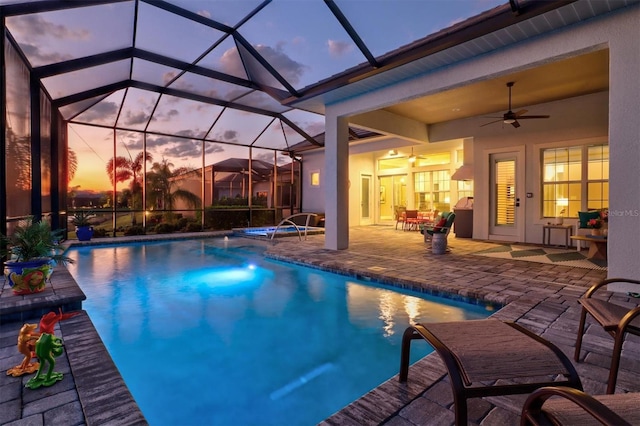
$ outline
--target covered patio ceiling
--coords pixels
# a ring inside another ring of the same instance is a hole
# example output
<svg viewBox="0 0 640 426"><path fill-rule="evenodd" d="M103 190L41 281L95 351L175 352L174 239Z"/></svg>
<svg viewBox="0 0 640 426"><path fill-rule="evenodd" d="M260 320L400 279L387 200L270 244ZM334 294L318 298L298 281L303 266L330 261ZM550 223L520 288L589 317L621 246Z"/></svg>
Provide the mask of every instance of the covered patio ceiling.
<svg viewBox="0 0 640 426"><path fill-rule="evenodd" d="M371 85L379 85L398 77L408 63L418 64L474 40L474 45L464 47L469 55L478 55L503 46L506 42L486 43L492 33L518 27L525 37L536 32L519 26L525 20L588 0L490 0L483 2L457 0L454 5L436 1L397 0L393 2L337 0L292 1L288 0L203 1L183 0L0 0L0 12L8 30L8 39L29 66L33 79L43 88L69 123L141 132L174 138L288 151L299 141L322 146L324 103ZM417 106L409 104L390 108L393 112L410 116ZM427 123L452 118L448 114L412 117ZM602 0L609 8L625 6L626 0ZM493 97L502 102L503 93L493 93ZM448 103L440 101L441 109L449 109ZM592 9L592 16L601 13L597 7ZM554 21L548 25L566 25Z"/></svg>

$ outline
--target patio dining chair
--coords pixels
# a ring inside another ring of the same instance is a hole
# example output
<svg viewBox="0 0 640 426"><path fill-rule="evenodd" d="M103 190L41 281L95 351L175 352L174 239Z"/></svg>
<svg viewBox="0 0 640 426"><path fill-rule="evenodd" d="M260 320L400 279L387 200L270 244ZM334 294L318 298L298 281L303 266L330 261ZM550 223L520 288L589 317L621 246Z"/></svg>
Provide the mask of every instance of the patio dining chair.
<svg viewBox="0 0 640 426"><path fill-rule="evenodd" d="M401 207L395 207L395 215L396 223L395 228L397 231L398 224L402 223L402 228L404 228L406 216L406 207L399 206Z"/></svg>
<svg viewBox="0 0 640 426"><path fill-rule="evenodd" d="M598 290L611 283L619 283L636 284L640 292L640 280L621 278L609 278L601 281L591 287L579 301L582 307L574 356L575 361L579 362L580 353L587 314L590 314L597 323L615 339L613 349L606 394L613 394L615 390L622 348L626 333L629 333L640 336L640 306L624 306L602 299L592 297Z"/></svg>
<svg viewBox="0 0 640 426"><path fill-rule="evenodd" d="M405 219L403 226L403 230L411 230L415 229L418 225L418 210L406 210L405 215Z"/></svg>
<svg viewBox="0 0 640 426"><path fill-rule="evenodd" d="M529 396L524 404L521 416L521 426L556 425L589 425L628 426L640 424L640 410L638 410L638 401L640 401L640 393L630 393L592 396L577 389L560 386L538 388Z"/></svg>

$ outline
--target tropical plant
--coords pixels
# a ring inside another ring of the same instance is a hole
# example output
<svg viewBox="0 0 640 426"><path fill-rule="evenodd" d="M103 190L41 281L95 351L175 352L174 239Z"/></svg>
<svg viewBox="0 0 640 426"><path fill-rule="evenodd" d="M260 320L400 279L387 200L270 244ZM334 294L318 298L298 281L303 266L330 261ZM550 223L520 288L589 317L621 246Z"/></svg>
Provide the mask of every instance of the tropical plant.
<svg viewBox="0 0 640 426"><path fill-rule="evenodd" d="M140 203L142 191L142 184L141 180L144 163L154 161L150 153L142 151L137 154L135 158L131 157L127 158L123 156L117 156L110 159L107 164L106 169L111 182L125 182L131 179L130 187L131 191L131 208L135 210L137 207L141 207ZM136 223L135 215L133 215L132 224L135 225Z"/></svg>
<svg viewBox="0 0 640 426"><path fill-rule="evenodd" d="M157 162L153 163L151 170L147 175L147 181L149 189L147 193L147 199L149 204L155 207L165 210L173 210L177 200L181 200L192 208L199 208L201 201L200 197L190 191L179 188L174 189L172 183L173 178L191 172L188 168L182 167L172 170L174 166L169 160L163 158L161 162Z"/></svg>
<svg viewBox="0 0 640 426"><path fill-rule="evenodd" d="M32 216L24 221L24 224L17 225L12 234L8 237L0 233L0 258L9 257L12 262L25 262L37 259L48 258L65 264L74 262L72 259L64 255L60 250L60 242L64 236L64 229L52 231L50 225L44 221L40 221L34 222Z"/></svg>
<svg viewBox="0 0 640 426"><path fill-rule="evenodd" d="M73 214L71 222L74 226L79 227L91 226L90 218L94 213L89 210L78 210Z"/></svg>

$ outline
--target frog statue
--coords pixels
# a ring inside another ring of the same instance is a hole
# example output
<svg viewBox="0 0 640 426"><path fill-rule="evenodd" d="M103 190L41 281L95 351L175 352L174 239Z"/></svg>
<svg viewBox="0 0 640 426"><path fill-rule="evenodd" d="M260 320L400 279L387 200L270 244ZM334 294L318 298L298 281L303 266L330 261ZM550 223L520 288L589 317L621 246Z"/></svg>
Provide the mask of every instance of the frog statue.
<svg viewBox="0 0 640 426"><path fill-rule="evenodd" d="M18 337L18 345L17 343L18 351L25 356L21 364L7 370L7 375L11 375L14 377L18 377L24 374L29 374L34 372L40 367L38 362L31 363L32 355L32 351L34 350L34 344L41 334L35 331L37 324L24 324L20 330Z"/></svg>
<svg viewBox="0 0 640 426"><path fill-rule="evenodd" d="M62 347L63 343L61 339L51 334L46 333L42 333L35 345L35 352L40 362L40 365L35 376L28 381L25 386L31 389L36 389L45 386L50 386L63 379L63 374L58 372L53 372L55 365L55 358L61 355L63 351ZM49 364L46 375L43 375L44 365Z"/></svg>

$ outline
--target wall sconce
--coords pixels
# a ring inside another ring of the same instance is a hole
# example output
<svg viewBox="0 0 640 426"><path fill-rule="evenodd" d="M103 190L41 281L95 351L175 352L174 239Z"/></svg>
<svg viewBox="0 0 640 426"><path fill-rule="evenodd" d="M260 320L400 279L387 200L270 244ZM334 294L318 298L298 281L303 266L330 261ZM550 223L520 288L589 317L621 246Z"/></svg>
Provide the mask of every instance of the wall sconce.
<svg viewBox="0 0 640 426"><path fill-rule="evenodd" d="M391 150L389 150L388 155L390 156L394 156L398 154L397 150L393 149Z"/></svg>

